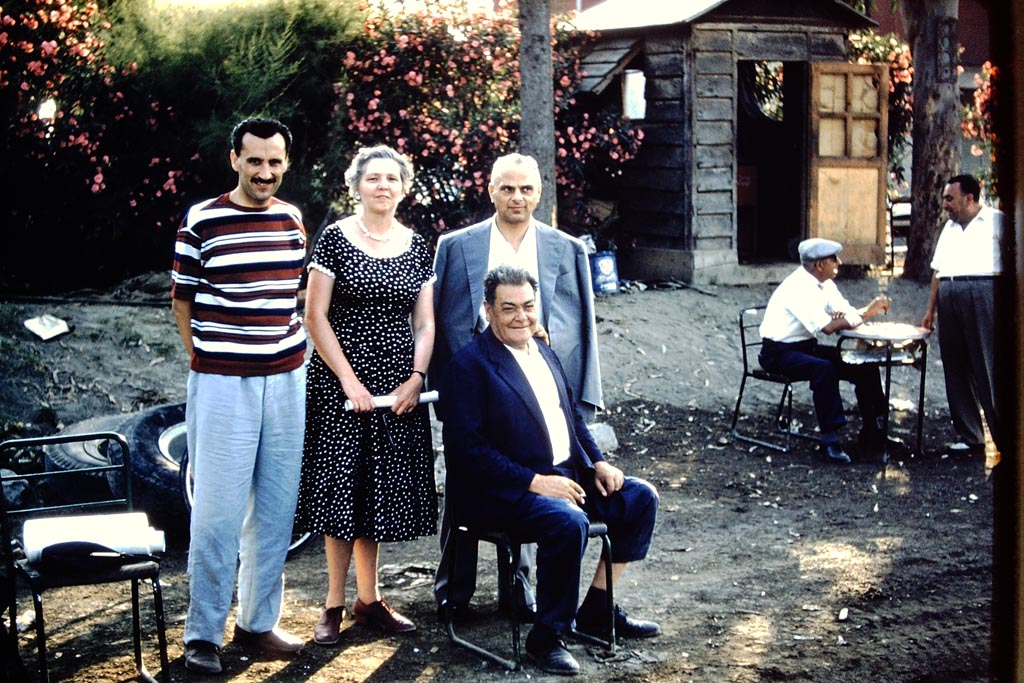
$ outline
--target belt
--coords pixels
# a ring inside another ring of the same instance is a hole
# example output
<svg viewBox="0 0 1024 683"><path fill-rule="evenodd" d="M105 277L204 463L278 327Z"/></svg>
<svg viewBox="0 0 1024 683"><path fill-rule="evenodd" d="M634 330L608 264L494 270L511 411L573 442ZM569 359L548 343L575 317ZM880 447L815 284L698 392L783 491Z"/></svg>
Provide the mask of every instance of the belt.
<svg viewBox="0 0 1024 683"><path fill-rule="evenodd" d="M952 282L959 281L987 281L992 280L998 277L997 273L988 275L971 275L949 276L941 276L937 279L941 281L948 281Z"/></svg>

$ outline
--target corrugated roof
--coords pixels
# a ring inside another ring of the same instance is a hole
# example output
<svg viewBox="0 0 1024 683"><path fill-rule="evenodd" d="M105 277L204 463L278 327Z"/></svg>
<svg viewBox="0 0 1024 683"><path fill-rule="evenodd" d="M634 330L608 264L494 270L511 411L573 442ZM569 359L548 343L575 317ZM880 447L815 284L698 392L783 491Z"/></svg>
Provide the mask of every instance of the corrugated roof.
<svg viewBox="0 0 1024 683"><path fill-rule="evenodd" d="M601 3L580 13L574 24L581 30L606 30L668 25L689 22L727 1L725 0L606 0Z"/></svg>
<svg viewBox="0 0 1024 683"><path fill-rule="evenodd" d="M603 0L605 1L580 13L574 23L577 28L584 30L606 31L620 29L632 29L690 23L724 4L730 0ZM831 10L865 25L878 25L875 21L859 13L850 6L839 0L816 0L815 4Z"/></svg>

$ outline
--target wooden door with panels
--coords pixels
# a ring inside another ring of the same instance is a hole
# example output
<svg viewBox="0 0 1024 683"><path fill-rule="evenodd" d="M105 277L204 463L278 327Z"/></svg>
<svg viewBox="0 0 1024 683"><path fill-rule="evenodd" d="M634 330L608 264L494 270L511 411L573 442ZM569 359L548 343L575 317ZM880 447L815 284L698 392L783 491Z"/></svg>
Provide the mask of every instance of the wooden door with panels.
<svg viewBox="0 0 1024 683"><path fill-rule="evenodd" d="M848 264L875 265L884 263L886 255L887 121L889 75L886 66L840 63L812 63L811 75L809 167L808 236L832 239L844 244L841 259Z"/></svg>

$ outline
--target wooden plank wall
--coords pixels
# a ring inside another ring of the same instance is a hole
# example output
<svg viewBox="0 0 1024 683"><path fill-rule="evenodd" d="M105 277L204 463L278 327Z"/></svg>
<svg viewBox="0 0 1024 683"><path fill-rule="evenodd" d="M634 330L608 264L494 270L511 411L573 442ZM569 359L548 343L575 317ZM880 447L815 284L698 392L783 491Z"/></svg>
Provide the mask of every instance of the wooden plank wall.
<svg viewBox="0 0 1024 683"><path fill-rule="evenodd" d="M685 26L669 30L652 30L645 36L643 68L647 80L646 85L647 111L642 126L644 137L639 156L622 179L620 210L624 230L645 237L647 242L669 247L684 248L689 227L687 218L690 192L689 156L690 132L686 123L688 117L684 93L688 89L684 50L689 28Z"/></svg>

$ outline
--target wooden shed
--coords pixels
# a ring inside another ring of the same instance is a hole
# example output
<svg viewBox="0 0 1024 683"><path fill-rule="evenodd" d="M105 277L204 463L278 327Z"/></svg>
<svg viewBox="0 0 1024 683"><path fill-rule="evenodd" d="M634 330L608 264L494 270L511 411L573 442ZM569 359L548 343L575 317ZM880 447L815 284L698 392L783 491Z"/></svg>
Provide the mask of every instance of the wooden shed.
<svg viewBox="0 0 1024 683"><path fill-rule="evenodd" d="M618 204L619 222L616 229L620 275L637 279L673 277L694 283L734 283L773 279L792 266L797 242L812 235L841 240L845 263L882 263L885 256L886 145L888 70L881 66L849 64L847 34L876 24L839 0L607 0L578 15L578 27L598 31L598 41L584 61L586 76L580 90L605 100L622 97L622 107L645 132L640 153L610 190ZM775 91L782 98L766 103L765 93ZM774 78L777 88L762 87Z"/></svg>

